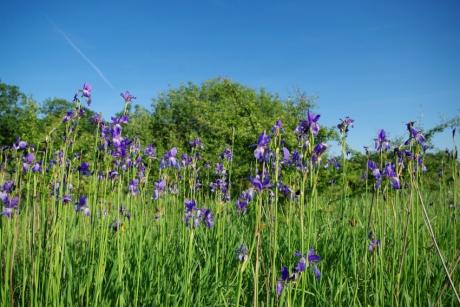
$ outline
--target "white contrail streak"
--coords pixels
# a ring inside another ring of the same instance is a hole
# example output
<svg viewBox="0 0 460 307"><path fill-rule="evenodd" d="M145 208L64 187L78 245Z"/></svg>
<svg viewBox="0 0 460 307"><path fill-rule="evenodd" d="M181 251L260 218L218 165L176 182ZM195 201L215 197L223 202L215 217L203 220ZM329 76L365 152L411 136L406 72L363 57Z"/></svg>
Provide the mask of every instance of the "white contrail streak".
<svg viewBox="0 0 460 307"><path fill-rule="evenodd" d="M82 52L68 36L64 31L60 29L57 25L50 21L53 25L56 31L61 34L69 45L87 62L96 72L101 78L110 88L115 89L115 88L112 84L105 76L101 70Z"/></svg>

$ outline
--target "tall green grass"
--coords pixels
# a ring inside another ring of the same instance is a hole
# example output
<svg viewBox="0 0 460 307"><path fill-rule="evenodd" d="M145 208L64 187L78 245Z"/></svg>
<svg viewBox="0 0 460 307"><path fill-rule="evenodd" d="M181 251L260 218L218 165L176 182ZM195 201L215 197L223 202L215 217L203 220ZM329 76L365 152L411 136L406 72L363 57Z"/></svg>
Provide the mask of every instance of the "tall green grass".
<svg viewBox="0 0 460 307"><path fill-rule="evenodd" d="M86 155L93 170L93 176L82 177L75 170L82 159L75 156L76 133L67 130L68 140L60 148L52 142L35 147L45 166L59 148L63 150L63 159L69 158L69 166L57 165L49 171L22 173L19 153L3 152L1 162L7 166L0 171L0 184L8 179L16 183L15 193L20 196L20 212L9 218L0 218L0 305L5 306L242 306L458 306L458 302L446 276L441 259L426 225L431 226L455 287L460 288L459 242L460 223L458 201L459 195L457 161L453 162L452 182L440 178L439 191L426 191L423 186L423 175L419 171L405 177L409 188L394 191L385 183L379 191L373 191L371 182L367 193L351 197L347 183L345 142L344 147L341 185L344 192L340 198L317 190L316 183L321 173L319 168L304 175L295 174L282 179L301 193L293 200L283 198L276 189L257 193L244 215L238 213L233 201L225 202L205 189L194 190L194 171L163 171L162 175L178 181L179 191L176 195L169 194L156 201L152 201L152 184L160 175L156 161L147 164L146 182L141 184L138 196L127 193L127 184L135 175L133 171L122 172L116 181L98 178L98 171L110 171L111 159L98 150ZM283 265L293 268L299 259L294 256L295 251L306 252L313 247L322 258L318 265L322 274L320 280L316 279L310 267L294 281L286 283L281 296L276 295L276 285ZM194 197L199 207L210 208L214 215L215 227L188 228L184 222L184 201ZM62 195L73 194L73 203L81 195L87 195L91 214L90 218L75 211L73 204L62 204ZM241 244L247 244L249 251L248 259L242 263L237 260L235 252ZM372 253L368 251L370 230L381 244ZM275 166L279 163L281 138L274 138ZM127 218L119 211L122 204L132 215ZM275 171L273 182L277 183L281 175ZM313 140L304 155L311 155ZM115 220L122 224L117 230L113 226ZM408 164L409 174L415 166ZM231 173L231 162L225 165ZM422 205L427 209L427 221Z"/></svg>

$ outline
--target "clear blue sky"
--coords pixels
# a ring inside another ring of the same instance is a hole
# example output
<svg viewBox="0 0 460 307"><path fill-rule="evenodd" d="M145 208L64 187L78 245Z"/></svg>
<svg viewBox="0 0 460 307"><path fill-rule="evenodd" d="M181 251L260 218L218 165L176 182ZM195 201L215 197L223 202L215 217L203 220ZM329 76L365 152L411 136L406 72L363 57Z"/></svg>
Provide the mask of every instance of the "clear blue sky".
<svg viewBox="0 0 460 307"><path fill-rule="evenodd" d="M316 110L322 114L321 122L327 126L335 125L339 118L349 115L357 121L350 135L350 143L357 149L371 142L379 128L385 128L392 137L405 135L405 121L416 120L426 128L460 113L460 1L234 1L220 0L198 1L73 1L1 1L0 77L3 82L19 85L23 91L40 101L50 97L70 98L85 80L94 86L93 108L107 117L122 108L121 91L127 89L138 97L137 102L149 108L152 99L160 92L189 81L200 82L218 76L228 77L251 87L264 88L286 98L299 89L318 97ZM435 139L435 145L442 148L450 144L448 132Z"/></svg>

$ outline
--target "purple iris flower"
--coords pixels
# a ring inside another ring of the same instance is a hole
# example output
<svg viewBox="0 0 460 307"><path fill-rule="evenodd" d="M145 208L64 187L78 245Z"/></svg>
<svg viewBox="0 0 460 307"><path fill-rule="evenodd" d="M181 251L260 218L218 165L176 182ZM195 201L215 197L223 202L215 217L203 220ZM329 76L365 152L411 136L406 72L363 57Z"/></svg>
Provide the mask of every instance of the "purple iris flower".
<svg viewBox="0 0 460 307"><path fill-rule="evenodd" d="M19 197L15 197L10 200L6 195L6 197L2 196L2 201L4 202L4 206L3 210L0 214L0 215L4 216L8 218L11 218L14 212L17 211L18 206L19 202Z"/></svg>
<svg viewBox="0 0 460 307"><path fill-rule="evenodd" d="M217 163L216 166L215 170L215 174L219 176L223 176L227 173L226 172L224 165L221 163Z"/></svg>
<svg viewBox="0 0 460 307"><path fill-rule="evenodd" d="M372 253L377 250L380 245L380 240L375 238L375 236L373 232L371 230L368 235L368 238L370 241L368 248L368 250L371 254Z"/></svg>
<svg viewBox="0 0 460 307"><path fill-rule="evenodd" d="M181 163L182 167L186 167L190 166L192 162L192 158L185 153L181 155Z"/></svg>
<svg viewBox="0 0 460 307"><path fill-rule="evenodd" d="M281 132L284 132L282 121L279 118L275 123L271 130L271 131L273 134L277 134Z"/></svg>
<svg viewBox="0 0 460 307"><path fill-rule="evenodd" d="M304 136L311 132L314 136L318 135L320 129L320 125L318 123L320 116L319 114L315 115L315 114L309 111L307 113L307 117L306 119L301 121L295 129L295 133L301 136Z"/></svg>
<svg viewBox="0 0 460 307"><path fill-rule="evenodd" d="M269 156L269 150L268 145L270 141L270 137L264 131L259 137L257 144L257 146L254 152L254 154L255 158L259 161L266 161L268 156Z"/></svg>
<svg viewBox="0 0 460 307"><path fill-rule="evenodd" d="M417 161L417 166L420 167L420 168L422 172L426 172L427 170L426 166L424 164L423 160L423 156L419 155L418 155L416 159Z"/></svg>
<svg viewBox="0 0 460 307"><path fill-rule="evenodd" d="M189 142L190 146L193 148L199 149L203 149L204 147L200 138L199 139L198 137L193 140Z"/></svg>
<svg viewBox="0 0 460 307"><path fill-rule="evenodd" d="M212 228L214 225L214 221L212 213L210 209L201 209L202 211L203 217L203 221L206 227L208 228Z"/></svg>
<svg viewBox="0 0 460 307"><path fill-rule="evenodd" d="M64 204L66 204L72 201L72 199L70 195L64 195L62 200Z"/></svg>
<svg viewBox="0 0 460 307"><path fill-rule="evenodd" d="M287 267L285 266L284 265L281 269L281 276L277 283L276 292L278 297L279 296L281 295L284 288L285 283L287 283L289 279L289 271Z"/></svg>
<svg viewBox="0 0 460 307"><path fill-rule="evenodd" d="M278 183L278 188L279 190L286 198L291 199L293 198L295 194L293 192L289 187L281 182Z"/></svg>
<svg viewBox="0 0 460 307"><path fill-rule="evenodd" d="M139 180L135 178L136 179L131 180L130 184L129 185L129 192L133 195L137 195L139 192Z"/></svg>
<svg viewBox="0 0 460 307"><path fill-rule="evenodd" d="M35 163L32 168L32 172L37 173L41 172L42 170L41 164L39 163Z"/></svg>
<svg viewBox="0 0 460 307"><path fill-rule="evenodd" d="M308 251L307 258L310 263L316 263L320 261L321 259L321 257L317 254L316 253L314 249L313 248Z"/></svg>
<svg viewBox="0 0 460 307"><path fill-rule="evenodd" d="M383 175L387 177L390 181L391 185L393 189L399 189L401 188L400 181L397 175L395 170L395 166L393 163L389 162L390 163L387 163L383 171Z"/></svg>
<svg viewBox="0 0 460 307"><path fill-rule="evenodd" d="M177 152L177 148L175 147L169 151L165 153L162 160L160 164L160 168L165 169L163 168L170 167L178 167L177 159L176 158Z"/></svg>
<svg viewBox="0 0 460 307"><path fill-rule="evenodd" d="M190 212L192 211L196 208L196 204L195 200L187 199L187 201L186 199L184 203L185 205L186 211Z"/></svg>
<svg viewBox="0 0 460 307"><path fill-rule="evenodd" d="M382 175L380 171L377 167L377 165L374 161L370 160L368 160L367 166L370 171L371 169L372 174L376 181L376 182L374 185L374 189L378 189L382 181Z"/></svg>
<svg viewBox="0 0 460 307"><path fill-rule="evenodd" d="M90 216L91 214L89 207L87 205L87 197L85 196L81 196L78 203L75 206L75 211L77 212L81 212L86 216Z"/></svg>
<svg viewBox="0 0 460 307"><path fill-rule="evenodd" d="M265 175L262 179L260 175L256 175L251 181L251 182L254 187L258 192L262 191L266 189L270 189L272 186L270 183L270 177L267 175Z"/></svg>
<svg viewBox="0 0 460 307"><path fill-rule="evenodd" d="M14 187L14 182L10 180L6 181L0 188L0 191L3 191L7 193L11 193Z"/></svg>
<svg viewBox="0 0 460 307"><path fill-rule="evenodd" d="M88 105L90 105L91 101L92 87L89 83L85 82L81 91L82 92L82 96L86 98Z"/></svg>
<svg viewBox="0 0 460 307"><path fill-rule="evenodd" d="M185 207L185 216L184 220L187 226L191 226L190 221L193 221L192 227L197 228L202 223L208 228L212 228L214 224L214 219L211 210L203 208L196 208L196 201L188 199L184 201Z"/></svg>
<svg viewBox="0 0 460 307"><path fill-rule="evenodd" d="M407 127L409 131L409 141L408 139L405 143L406 145L409 143L410 139L413 139L422 146L423 150L425 150L429 147L428 146L426 143L426 139L422 133L421 130L416 129L414 126L414 122L409 122L407 125Z"/></svg>
<svg viewBox="0 0 460 307"><path fill-rule="evenodd" d="M91 122L94 124L98 125L102 123L103 121L102 116L99 114L94 114L91 118Z"/></svg>
<svg viewBox="0 0 460 307"><path fill-rule="evenodd" d="M345 134L349 131L349 127L353 127L354 120L347 116L345 119L341 120L341 121L337 126L341 133Z"/></svg>
<svg viewBox="0 0 460 307"><path fill-rule="evenodd" d="M130 92L126 90L125 92L120 94L120 95L124 100L125 104L127 104L131 103L133 99L135 99L137 98L133 96Z"/></svg>
<svg viewBox="0 0 460 307"><path fill-rule="evenodd" d="M28 152L24 158L24 161L29 164L32 164L35 160L35 156L34 154L30 152L29 154Z"/></svg>
<svg viewBox="0 0 460 307"><path fill-rule="evenodd" d="M239 213L245 213L249 204L249 203L253 198L254 194L254 190L251 188L247 190L242 192L237 200L236 205L236 207Z"/></svg>
<svg viewBox="0 0 460 307"><path fill-rule="evenodd" d="M16 150L23 150L27 148L27 142L24 141L19 138L17 138L17 140L13 145L13 149Z"/></svg>
<svg viewBox="0 0 460 307"><path fill-rule="evenodd" d="M27 173L28 172L30 168L30 164L29 164L25 162L23 164L23 168L22 168L24 173Z"/></svg>
<svg viewBox="0 0 460 307"><path fill-rule="evenodd" d="M84 176L91 176L91 172L89 168L89 163L85 162L82 162L78 168L77 168L80 174Z"/></svg>
<svg viewBox="0 0 460 307"><path fill-rule="evenodd" d="M301 256L294 270L296 271L294 272L300 273L305 271L306 267L306 261L305 257Z"/></svg>
<svg viewBox="0 0 460 307"><path fill-rule="evenodd" d="M386 138L386 134L384 130L382 129L381 129L378 134L377 138L373 140L375 140L375 149L378 151L385 151L389 149L390 147L390 141Z"/></svg>
<svg viewBox="0 0 460 307"><path fill-rule="evenodd" d="M156 200L158 200L163 192L164 192L166 185L166 181L163 179L159 179L161 180L156 181L154 185L155 186L154 191L153 199Z"/></svg>
<svg viewBox="0 0 460 307"><path fill-rule="evenodd" d="M299 152L300 151L294 150L292 156L292 162L295 166L298 171L304 171L306 169L302 162L302 158Z"/></svg>
<svg viewBox="0 0 460 307"><path fill-rule="evenodd" d="M67 111L65 116L63 118L62 122L65 123L71 120L74 116L74 112L72 111Z"/></svg>
<svg viewBox="0 0 460 307"><path fill-rule="evenodd" d="M226 148L222 153L221 156L222 158L228 161L232 161L233 157L233 154L231 149L230 148Z"/></svg>
<svg viewBox="0 0 460 307"><path fill-rule="evenodd" d="M327 144L323 143L318 143L313 149L313 153L311 158L313 163L316 164L320 159L323 153L325 152L327 148Z"/></svg>
<svg viewBox="0 0 460 307"><path fill-rule="evenodd" d="M281 163L285 165L289 165L292 161L291 160L291 155L288 149L289 148L283 147L282 149L283 153L283 157L281 161Z"/></svg>
<svg viewBox="0 0 460 307"><path fill-rule="evenodd" d="M144 155L151 159L155 159L156 157L156 148L151 144L148 144L144 150Z"/></svg>

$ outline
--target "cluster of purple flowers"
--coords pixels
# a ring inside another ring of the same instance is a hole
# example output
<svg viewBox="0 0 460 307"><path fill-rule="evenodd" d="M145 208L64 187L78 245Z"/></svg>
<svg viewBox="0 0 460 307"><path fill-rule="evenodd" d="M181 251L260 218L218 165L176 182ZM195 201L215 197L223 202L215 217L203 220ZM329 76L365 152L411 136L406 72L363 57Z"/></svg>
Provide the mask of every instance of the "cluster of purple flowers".
<svg viewBox="0 0 460 307"><path fill-rule="evenodd" d="M210 209L202 208L197 208L195 200L185 200L185 216L184 221L188 227L199 228L200 224L204 224L208 228L212 228L214 225L214 221L212 213Z"/></svg>
<svg viewBox="0 0 460 307"><path fill-rule="evenodd" d="M373 188L377 189L379 188L383 180L383 178L388 178L393 189L399 189L401 188L401 184L398 176L395 170L395 166L394 164L390 162L386 163L386 164L382 172L380 170L375 162L371 160L368 160L367 166L370 171L371 171L373 176L376 181Z"/></svg>
<svg viewBox="0 0 460 307"><path fill-rule="evenodd" d="M299 258L297 264L294 268L292 274L289 274L289 270L288 267L284 266L281 269L281 276L277 283L276 292L279 297L281 295L284 288L288 282L292 282L297 280L302 272L304 272L311 264L313 267L313 273L317 279L321 279L321 273L318 268L317 264L322 258L316 253L314 249L310 249L307 254L303 254L300 252L296 252L295 256Z"/></svg>
<svg viewBox="0 0 460 307"><path fill-rule="evenodd" d="M18 137L16 141L13 145L12 148L17 151L18 150L22 150L26 149L28 145L27 142L24 141L19 138Z"/></svg>
<svg viewBox="0 0 460 307"><path fill-rule="evenodd" d="M30 170L32 170L32 172L37 173L42 171L41 163L39 162L35 162L35 160L36 158L34 153L33 152L29 152L23 157L23 161L22 168L24 173L26 173Z"/></svg>
<svg viewBox="0 0 460 307"><path fill-rule="evenodd" d="M2 185L0 187L0 200L3 204L3 209L0 215L5 217L10 218L13 216L14 212L18 210L19 201L19 197L18 196L14 196L14 197L11 195L13 191L14 187L14 185L13 181L7 181Z"/></svg>

